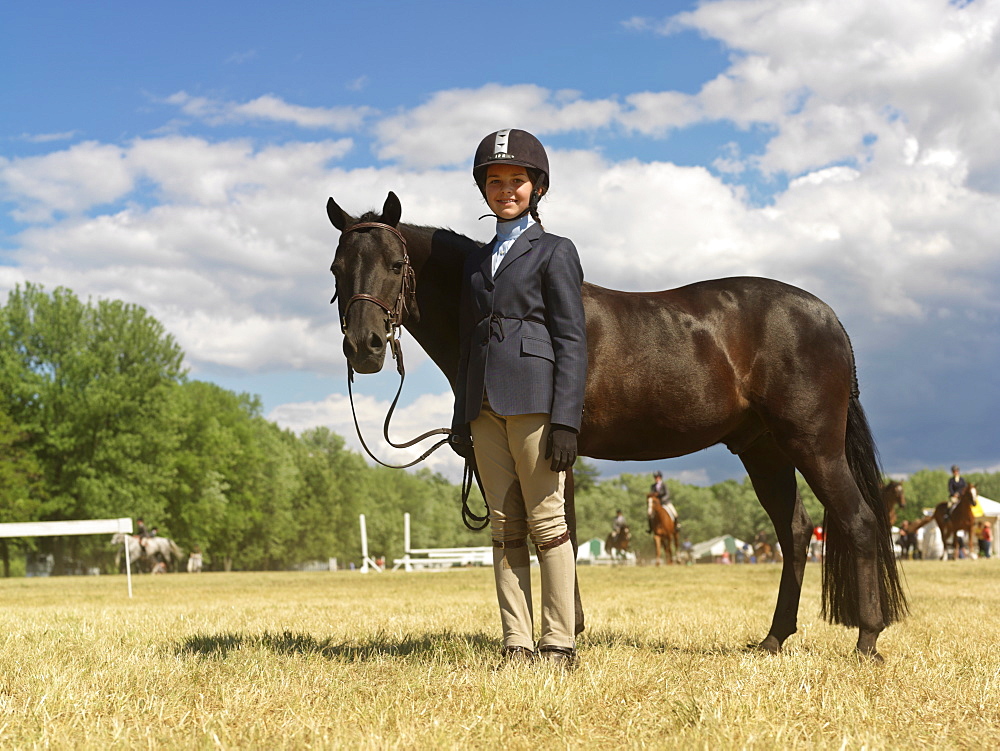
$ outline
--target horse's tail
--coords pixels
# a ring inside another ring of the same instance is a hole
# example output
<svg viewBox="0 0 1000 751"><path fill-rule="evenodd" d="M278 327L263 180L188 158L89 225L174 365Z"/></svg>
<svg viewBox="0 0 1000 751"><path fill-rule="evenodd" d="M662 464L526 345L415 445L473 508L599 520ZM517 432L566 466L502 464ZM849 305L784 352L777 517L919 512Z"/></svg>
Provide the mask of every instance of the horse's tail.
<svg viewBox="0 0 1000 751"><path fill-rule="evenodd" d="M899 577L887 511L881 496L882 473L875 443L855 386L848 406L846 440L845 448L848 465L865 504L875 518L876 536L874 553L877 563L883 624L887 626L903 618L909 610ZM859 607L859 585L856 566L857 552L849 533L836 523L828 523L829 512L824 519L826 546L823 562L822 588L823 592L823 615L828 621L854 627L860 626Z"/></svg>

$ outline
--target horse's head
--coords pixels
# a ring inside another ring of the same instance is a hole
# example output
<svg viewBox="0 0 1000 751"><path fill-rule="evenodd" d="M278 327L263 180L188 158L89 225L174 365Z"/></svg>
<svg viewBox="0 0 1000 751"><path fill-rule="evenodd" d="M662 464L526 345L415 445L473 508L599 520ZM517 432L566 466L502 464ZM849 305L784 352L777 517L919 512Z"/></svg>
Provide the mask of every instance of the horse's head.
<svg viewBox="0 0 1000 751"><path fill-rule="evenodd" d="M327 211L330 222L342 232L331 269L336 281L338 306L344 338L343 349L349 364L359 373L376 373L383 367L387 342L394 337L394 330L408 319L417 320L413 272L406 250L406 242L398 228L402 207L395 193L389 192L381 213L369 212L356 221L343 211L331 197L327 202Z"/></svg>
<svg viewBox="0 0 1000 751"><path fill-rule="evenodd" d="M896 501L901 508L905 508L906 506L905 496L902 482L893 480L889 484L890 491L893 495Z"/></svg>
<svg viewBox="0 0 1000 751"><path fill-rule="evenodd" d="M973 506L978 503L978 491L975 484L969 483L965 488L959 498L959 502L966 502Z"/></svg>

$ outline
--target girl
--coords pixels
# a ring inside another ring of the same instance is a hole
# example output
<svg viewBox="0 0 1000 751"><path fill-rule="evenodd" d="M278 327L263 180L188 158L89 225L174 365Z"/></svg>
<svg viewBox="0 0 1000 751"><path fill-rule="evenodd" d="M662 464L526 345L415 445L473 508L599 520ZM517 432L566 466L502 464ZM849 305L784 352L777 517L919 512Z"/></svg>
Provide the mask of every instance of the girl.
<svg viewBox="0 0 1000 751"><path fill-rule="evenodd" d="M507 129L490 134L478 145L473 166L474 179L497 222L496 238L480 250L469 254L464 267L459 320L461 347L453 430L466 439L470 436L489 507L494 551L494 569L506 657L517 662L535 658L528 538L536 546L541 572L542 608L537 656L571 667L576 663L574 605L575 562L565 517L564 491L566 474L575 461L582 413L587 361L585 322L581 293L583 271L573 242L543 231L536 208L549 183L548 159L542 144L526 130ZM459 439L451 444L461 456L472 459L473 449Z"/></svg>

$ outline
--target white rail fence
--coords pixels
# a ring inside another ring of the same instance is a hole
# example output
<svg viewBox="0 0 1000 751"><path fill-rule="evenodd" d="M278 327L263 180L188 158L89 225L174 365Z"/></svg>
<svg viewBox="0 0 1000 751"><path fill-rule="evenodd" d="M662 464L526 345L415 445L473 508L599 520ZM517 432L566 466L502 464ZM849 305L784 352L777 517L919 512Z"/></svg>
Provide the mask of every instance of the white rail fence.
<svg viewBox="0 0 1000 751"><path fill-rule="evenodd" d="M133 532L132 518L111 519L38 522L4 523L0 524L0 538L82 535L123 533L127 535ZM129 547L126 543L125 547L128 596L132 598L131 564L129 557Z"/></svg>
<svg viewBox="0 0 1000 751"><path fill-rule="evenodd" d="M404 557L393 560L393 570L403 569L405 571L446 569L456 566L492 566L493 561L492 547L418 548L411 548L410 521L410 513L404 513Z"/></svg>

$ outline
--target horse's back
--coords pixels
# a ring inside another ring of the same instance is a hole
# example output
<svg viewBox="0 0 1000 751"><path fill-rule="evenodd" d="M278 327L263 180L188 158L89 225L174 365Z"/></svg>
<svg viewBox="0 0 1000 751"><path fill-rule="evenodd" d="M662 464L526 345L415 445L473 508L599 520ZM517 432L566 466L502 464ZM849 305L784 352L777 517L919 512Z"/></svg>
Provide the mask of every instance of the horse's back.
<svg viewBox="0 0 1000 751"><path fill-rule="evenodd" d="M651 458L680 455L724 441L738 431L756 432L754 420L785 419L809 400L828 396L846 403L853 383L853 355L847 335L831 308L811 293L775 280L753 277L734 277L700 282L660 292L623 292L586 284L583 293L590 356L583 428L604 436L617 431L616 450L624 439L630 459L646 453ZM586 435L588 455L616 458L599 437ZM649 431L634 431L635 424L648 424ZM621 438L626 428L634 434L630 440Z"/></svg>

